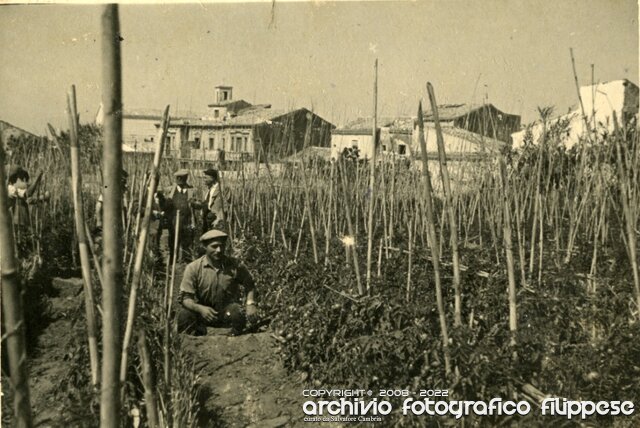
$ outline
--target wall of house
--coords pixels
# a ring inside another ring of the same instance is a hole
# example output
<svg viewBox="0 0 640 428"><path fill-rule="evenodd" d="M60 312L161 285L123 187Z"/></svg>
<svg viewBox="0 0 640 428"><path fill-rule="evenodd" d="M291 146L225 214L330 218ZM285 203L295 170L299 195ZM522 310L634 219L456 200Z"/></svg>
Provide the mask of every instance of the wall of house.
<svg viewBox="0 0 640 428"><path fill-rule="evenodd" d="M292 155L305 148L305 139L308 121L307 115L312 114L311 131L306 146L321 147L329 147L331 139L331 133L332 125L305 109L300 109L268 122L261 123L253 127L256 157L261 162L267 161L272 162Z"/></svg>
<svg viewBox="0 0 640 428"><path fill-rule="evenodd" d="M331 159L338 159L344 150L353 147L358 147L361 160L362 159L370 159L373 155L374 148L372 135L359 135L355 134L353 135L333 134L331 137Z"/></svg>
<svg viewBox="0 0 640 428"><path fill-rule="evenodd" d="M453 124L457 127L492 138L505 142L510 142L510 135L520 129L520 116L507 114L499 111L489 104L481 109L475 110L464 116L456 119Z"/></svg>
<svg viewBox="0 0 640 428"><path fill-rule="evenodd" d="M581 87L580 92L586 117L590 127L593 127L594 119L598 127L602 126L610 132L614 130L613 115L614 111L621 125L624 117L628 118L638 113L638 88L633 83L621 80L606 83ZM566 147L570 148L579 142L580 138L585 135L585 125L580 106L578 108L567 114L549 121L546 126L548 129L560 121L567 122L567 132L562 135ZM539 141L545 128L542 123L538 122L521 131L512 134L513 148L522 148L525 138L529 132L535 144Z"/></svg>
<svg viewBox="0 0 640 428"><path fill-rule="evenodd" d="M225 155L235 153L246 153L253 154L255 149L252 129L247 127L219 128L194 128L189 128L188 140L191 144L191 158L196 159L216 159L219 155L220 151L224 151Z"/></svg>
<svg viewBox="0 0 640 428"><path fill-rule="evenodd" d="M388 127L382 127L380 133L380 152L385 155L404 156L411 157L412 151L412 137L411 133L402 133L392 132Z"/></svg>
<svg viewBox="0 0 640 428"><path fill-rule="evenodd" d="M450 134L444 128L443 133L443 140L445 148L445 152L449 155L476 154L482 152L480 145L475 143L464 137ZM424 132L427 152L429 155L438 153L437 140L437 135L435 126L426 125L424 128ZM418 139L418 130L416 126L412 135L411 144L411 148L414 154L414 157L419 158L421 155L421 150Z"/></svg>

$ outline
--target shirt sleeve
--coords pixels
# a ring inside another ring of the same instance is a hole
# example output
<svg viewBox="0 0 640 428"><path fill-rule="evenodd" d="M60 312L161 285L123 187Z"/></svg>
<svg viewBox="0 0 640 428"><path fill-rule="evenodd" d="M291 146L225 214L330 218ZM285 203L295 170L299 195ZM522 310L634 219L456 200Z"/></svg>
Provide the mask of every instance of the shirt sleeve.
<svg viewBox="0 0 640 428"><path fill-rule="evenodd" d="M197 279L197 264L191 262L185 269L183 277L180 286L180 292L183 293L196 294L196 289L195 287Z"/></svg>

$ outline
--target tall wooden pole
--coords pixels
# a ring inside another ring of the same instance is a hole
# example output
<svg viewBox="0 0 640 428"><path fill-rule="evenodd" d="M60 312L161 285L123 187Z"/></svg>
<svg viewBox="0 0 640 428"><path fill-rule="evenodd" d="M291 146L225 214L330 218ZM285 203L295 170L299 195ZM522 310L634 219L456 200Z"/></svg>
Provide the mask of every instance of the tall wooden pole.
<svg viewBox="0 0 640 428"><path fill-rule="evenodd" d="M67 97L70 132L70 150L72 181L72 188L76 233L79 249L82 271L87 322L92 385L97 385L99 377L99 363L96 318L92 283L91 276L90 253L86 235L84 211L81 191L82 185L80 169L78 131L78 119L75 86L72 84Z"/></svg>
<svg viewBox="0 0 640 428"><path fill-rule="evenodd" d="M373 244L373 214L375 203L375 177L376 163L377 141L377 103L378 69L378 61L376 58L374 66L374 80L373 103L373 126L372 133L373 149L371 158L369 186L368 193L369 203L368 222L367 263L366 284L367 292L369 292L371 283L372 248Z"/></svg>
<svg viewBox="0 0 640 428"><path fill-rule="evenodd" d="M120 370L120 382L124 383L126 380L128 355L128 351L133 331L137 296L137 292L141 278L146 245L152 213L154 197L158 183L158 173L160 164L164 150L165 140L169 122L169 106L166 106L163 116L160 133L160 137L157 142L150 179L150 182L140 234L138 237L133 274L130 289L127 318L123 343Z"/></svg>
<svg viewBox="0 0 640 428"><path fill-rule="evenodd" d="M103 189L104 206L103 211L104 254L102 271L104 276L103 293L103 352L100 427L120 427L121 409L119 371L120 367L122 343L121 336L122 314L123 253L122 248L122 166L122 115L120 37L118 5L103 5L101 21L102 41L103 94L104 118L103 167L105 185Z"/></svg>
<svg viewBox="0 0 640 428"><path fill-rule="evenodd" d="M510 189L504 157L500 154L499 159L500 179L502 190L501 200L503 213L503 238L505 249L507 266L508 280L509 323L509 327L511 335L511 345L515 345L516 341L515 338L517 331L517 298L515 278L515 268L512 244L512 232L509 201L510 195Z"/></svg>
<svg viewBox="0 0 640 428"><path fill-rule="evenodd" d="M432 197L433 192L428 167L428 158L424 133L424 122L422 108L422 103L420 102L417 116L419 133L418 135L423 164L422 174L423 174L425 196L425 205L427 220L429 245L433 262L437 308L439 315L445 364L445 370L448 375L451 371L451 367L449 355L449 341L447 324L443 298L442 293L439 252L439 247L435 224L435 218Z"/></svg>
<svg viewBox="0 0 640 428"><path fill-rule="evenodd" d="M432 84L427 82L427 87L435 125L439 158L440 168L450 226L450 243L452 251L453 274L454 284L454 325L459 327L462 323L461 318L461 282L458 243L458 231L456 219L455 210L447 163L444 141L439 120L437 104L434 90Z"/></svg>
<svg viewBox="0 0 640 428"><path fill-rule="evenodd" d="M29 394L27 359L26 354L23 303L15 253L14 238L12 227L12 221L9 211L9 205L4 166L5 162L5 153L0 143L0 259L2 304L3 316L6 328L6 339L11 383L13 387L14 421L16 427L24 428L32 426L32 419Z"/></svg>

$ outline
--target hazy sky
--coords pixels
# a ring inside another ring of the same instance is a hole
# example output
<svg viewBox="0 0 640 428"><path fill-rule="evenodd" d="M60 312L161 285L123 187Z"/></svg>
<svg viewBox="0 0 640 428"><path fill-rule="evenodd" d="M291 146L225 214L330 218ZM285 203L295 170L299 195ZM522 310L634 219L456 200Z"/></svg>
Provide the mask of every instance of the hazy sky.
<svg viewBox="0 0 640 428"><path fill-rule="evenodd" d="M277 2L272 14L272 3L120 5L120 20L122 36L123 92L125 108L161 108L170 103L173 110L205 111L217 84L234 86L234 98L256 103L271 103L274 108L307 107L337 124L359 116L372 115L373 61L379 59L379 115L415 115L418 100L426 96L426 81L433 83L439 103L481 102L484 97L503 111L522 115L525 123L536 118L536 106L555 105L560 114L578 102L568 48L573 47L580 84L591 83L591 64L595 64L595 81L627 78L638 84L638 5L636 0L530 0L440 1L414 2ZM0 7L0 119L42 135L47 122L66 129L65 94L71 84L76 84L81 122L92 120L101 98L100 5L24 5Z"/></svg>

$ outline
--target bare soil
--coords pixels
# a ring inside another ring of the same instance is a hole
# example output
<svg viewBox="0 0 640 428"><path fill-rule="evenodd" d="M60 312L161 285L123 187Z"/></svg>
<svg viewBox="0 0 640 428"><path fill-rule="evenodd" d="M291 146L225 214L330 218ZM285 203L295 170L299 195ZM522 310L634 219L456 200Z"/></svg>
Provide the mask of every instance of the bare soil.
<svg viewBox="0 0 640 428"><path fill-rule="evenodd" d="M302 377L288 374L281 362L278 351L278 342L266 331L230 337L228 329L216 329L210 328L207 336L200 337L184 336L183 347L193 355L196 369L199 375L204 407L204 420L211 421L202 425L208 427L253 427L267 428L304 426L302 407L304 400L302 392L307 386L303 385ZM71 313L83 307L82 281L78 278L68 279L55 279L52 284L58 296L50 298L52 319L39 336L35 353L30 357L29 366L30 393L35 427L64 427L61 404L54 399L54 393L67 372L69 361L66 357L74 331ZM3 376L3 413L10 410L11 394L8 388L8 379ZM10 421L6 412L3 418L3 426Z"/></svg>
<svg viewBox="0 0 640 428"><path fill-rule="evenodd" d="M278 356L277 343L267 332L252 333L234 337L229 336L229 329L209 329L207 337L185 337L184 345L197 359L196 367L201 376L201 383L205 400L205 413L216 415L222 420L222 426L231 427L268 427L300 426L304 425L302 407L304 386L297 380L290 377L282 366Z"/></svg>

